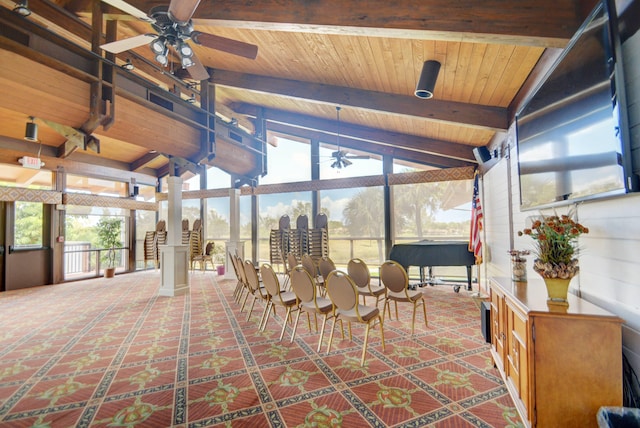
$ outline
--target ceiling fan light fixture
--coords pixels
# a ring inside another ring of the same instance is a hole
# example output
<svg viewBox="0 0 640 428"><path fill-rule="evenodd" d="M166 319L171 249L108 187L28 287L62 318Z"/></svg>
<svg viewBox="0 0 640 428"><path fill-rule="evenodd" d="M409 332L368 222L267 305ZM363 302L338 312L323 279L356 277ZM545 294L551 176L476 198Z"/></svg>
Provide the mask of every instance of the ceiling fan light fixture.
<svg viewBox="0 0 640 428"><path fill-rule="evenodd" d="M37 142L38 140L38 125L34 122L35 118L31 115L29 118L31 122L27 122L26 126L24 139L28 141Z"/></svg>
<svg viewBox="0 0 640 428"><path fill-rule="evenodd" d="M194 53L190 45L185 42L181 40L181 41L177 42L177 47L178 51L182 58L188 57L186 58L188 58L192 57Z"/></svg>
<svg viewBox="0 0 640 428"><path fill-rule="evenodd" d="M165 43L165 39L161 37L158 37L151 42L149 46L153 53L157 55L164 54L166 57L167 48Z"/></svg>
<svg viewBox="0 0 640 428"><path fill-rule="evenodd" d="M168 63L168 58L166 54L158 54L155 56L155 60L163 66L166 66Z"/></svg>
<svg viewBox="0 0 640 428"><path fill-rule="evenodd" d="M128 71L131 71L135 69L135 67L131 61L131 59L127 58L125 63L121 65L121 68Z"/></svg>
<svg viewBox="0 0 640 428"><path fill-rule="evenodd" d="M22 0L14 7L13 12L14 12L24 17L26 17L30 15L31 11L28 6L28 0Z"/></svg>
<svg viewBox="0 0 640 428"><path fill-rule="evenodd" d="M184 55L181 59L181 63L183 68L187 68L192 66L195 64L191 57L184 57Z"/></svg>
<svg viewBox="0 0 640 428"><path fill-rule="evenodd" d="M420 76L419 80L414 93L416 97L423 99L428 99L432 98L439 71L441 67L441 63L434 60L428 60L423 63L423 67Z"/></svg>

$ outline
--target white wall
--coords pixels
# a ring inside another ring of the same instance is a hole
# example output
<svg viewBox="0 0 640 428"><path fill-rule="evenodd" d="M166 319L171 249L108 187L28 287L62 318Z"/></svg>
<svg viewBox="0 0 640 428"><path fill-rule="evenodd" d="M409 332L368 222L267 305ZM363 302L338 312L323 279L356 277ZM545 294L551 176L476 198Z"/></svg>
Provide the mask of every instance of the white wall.
<svg viewBox="0 0 640 428"><path fill-rule="evenodd" d="M580 275L573 279L570 287L572 292L609 310L625 320L623 328L623 350L636 372L640 374L640 194L631 194L616 198L589 202L555 209L560 214L565 214L572 208L576 210L578 220L590 230L589 234L581 236L579 244ZM510 147L508 155L504 157L483 176L483 206L485 218L485 261L483 270L487 276L510 275L510 259L507 253L512 239L514 249L533 249L533 241L528 237L518 237L516 232L529 225L526 217L539 214L535 211L520 211L517 169L517 156L511 128L506 144ZM624 44L625 73L632 139L640 147L640 54L640 31ZM528 277L537 275L532 268L532 255L528 263Z"/></svg>

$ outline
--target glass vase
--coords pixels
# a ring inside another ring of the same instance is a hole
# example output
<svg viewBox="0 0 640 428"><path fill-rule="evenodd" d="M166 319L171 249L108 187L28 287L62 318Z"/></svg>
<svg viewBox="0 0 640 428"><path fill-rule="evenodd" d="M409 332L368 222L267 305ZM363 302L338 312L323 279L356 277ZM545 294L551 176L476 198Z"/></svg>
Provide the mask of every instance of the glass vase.
<svg viewBox="0 0 640 428"><path fill-rule="evenodd" d="M516 256L512 256L512 281L519 282L527 282L527 272L526 259L520 255Z"/></svg>

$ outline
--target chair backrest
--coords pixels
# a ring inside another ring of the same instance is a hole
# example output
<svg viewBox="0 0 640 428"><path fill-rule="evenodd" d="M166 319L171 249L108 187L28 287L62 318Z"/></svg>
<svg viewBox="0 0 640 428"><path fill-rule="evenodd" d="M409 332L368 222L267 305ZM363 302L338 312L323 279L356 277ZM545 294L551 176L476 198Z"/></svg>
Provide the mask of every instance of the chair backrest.
<svg viewBox="0 0 640 428"><path fill-rule="evenodd" d="M403 266L396 262L391 260L387 260L381 265L380 272L380 278L384 286L394 292L402 292L403 290L407 290L409 282L408 276Z"/></svg>
<svg viewBox="0 0 640 428"><path fill-rule="evenodd" d="M296 265L291 272L291 284L294 292L299 300L304 303L313 301L316 297L316 287L313 279L302 265Z"/></svg>
<svg viewBox="0 0 640 428"><path fill-rule="evenodd" d="M353 280L357 287L363 289L370 289L370 272L368 267L364 261L358 258L354 258L348 262L347 271L349 275Z"/></svg>
<svg viewBox="0 0 640 428"><path fill-rule="evenodd" d="M212 255L214 247L214 242L212 241L208 241L205 248L205 255Z"/></svg>
<svg viewBox="0 0 640 428"><path fill-rule="evenodd" d="M328 275L326 287L328 295L333 304L339 309L343 311L349 311L355 308L357 309L358 297L357 287L349 275L341 271L335 270Z"/></svg>
<svg viewBox="0 0 640 428"><path fill-rule="evenodd" d="M309 223L307 215L302 214L297 217L296 222L296 228L299 229L304 230L308 230L308 225Z"/></svg>
<svg viewBox="0 0 640 428"><path fill-rule="evenodd" d="M326 281L327 278L330 272L337 269L336 268L335 264L329 257L325 256L319 260L318 265L318 266L320 273L325 281Z"/></svg>
<svg viewBox="0 0 640 428"><path fill-rule="evenodd" d="M296 267L299 263L295 255L296 254L290 253L287 254L287 260L288 270L291 271Z"/></svg>
<svg viewBox="0 0 640 428"><path fill-rule="evenodd" d="M266 289L267 293L273 298L279 296L280 292L280 285L276 274L273 270L272 266L266 263L260 267L260 272L263 284Z"/></svg>
<svg viewBox="0 0 640 428"><path fill-rule="evenodd" d="M250 260L244 260L244 271L246 280L250 288L254 291L258 290L260 287L258 275L254 265Z"/></svg>
<svg viewBox="0 0 640 428"><path fill-rule="evenodd" d="M312 278L316 278L317 276L317 268L315 263L309 254L303 254L302 257L301 263L303 266L309 273L312 277Z"/></svg>
<svg viewBox="0 0 640 428"><path fill-rule="evenodd" d="M228 254L230 259L237 279L242 282L242 279L240 274L238 270L238 267L235 255L229 252Z"/></svg>

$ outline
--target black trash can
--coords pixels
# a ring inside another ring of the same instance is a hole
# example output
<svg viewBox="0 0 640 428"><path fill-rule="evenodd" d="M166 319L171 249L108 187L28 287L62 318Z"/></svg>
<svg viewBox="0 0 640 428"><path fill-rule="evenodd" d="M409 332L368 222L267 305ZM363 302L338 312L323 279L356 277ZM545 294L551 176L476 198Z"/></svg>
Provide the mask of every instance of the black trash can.
<svg viewBox="0 0 640 428"><path fill-rule="evenodd" d="M599 428L640 428L640 409L636 408L620 407L601 407L597 413L597 420Z"/></svg>

